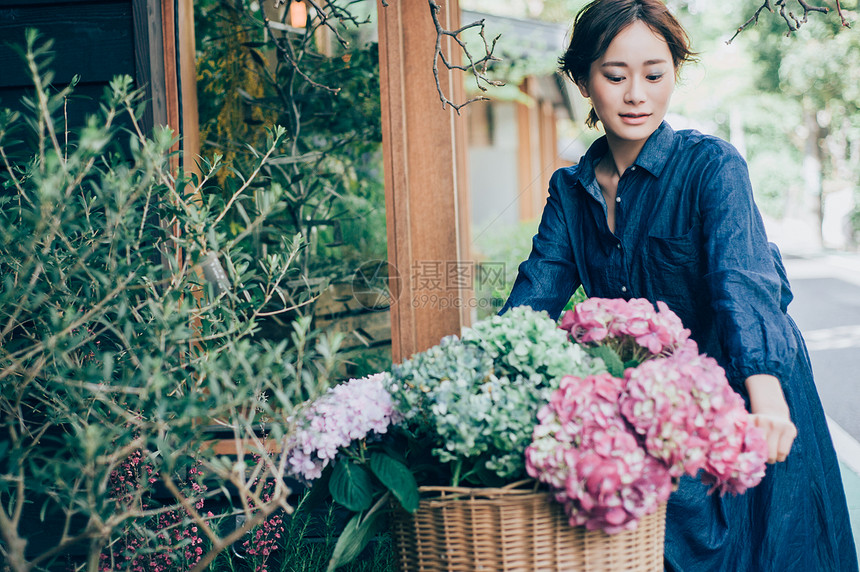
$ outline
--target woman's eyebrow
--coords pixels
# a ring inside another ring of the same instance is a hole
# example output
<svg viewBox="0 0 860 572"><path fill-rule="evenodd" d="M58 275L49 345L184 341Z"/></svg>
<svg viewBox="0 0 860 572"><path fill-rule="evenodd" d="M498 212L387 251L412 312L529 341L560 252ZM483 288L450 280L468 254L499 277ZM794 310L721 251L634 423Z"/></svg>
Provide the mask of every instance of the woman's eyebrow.
<svg viewBox="0 0 860 572"><path fill-rule="evenodd" d="M601 67L628 67L628 63L621 61L608 61L601 64ZM663 64L667 63L667 60L663 59L652 59L644 62L643 61L643 65L648 65Z"/></svg>

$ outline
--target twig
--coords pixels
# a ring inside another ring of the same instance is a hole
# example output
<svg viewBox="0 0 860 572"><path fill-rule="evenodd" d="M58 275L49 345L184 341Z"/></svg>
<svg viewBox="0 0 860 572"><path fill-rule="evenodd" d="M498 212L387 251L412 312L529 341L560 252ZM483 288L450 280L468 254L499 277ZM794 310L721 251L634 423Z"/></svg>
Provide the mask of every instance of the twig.
<svg viewBox="0 0 860 572"><path fill-rule="evenodd" d="M844 16L843 9L841 4L841 0L835 0L836 4L836 8L837 12L840 17L842 26L850 29L850 24Z"/></svg>
<svg viewBox="0 0 860 572"><path fill-rule="evenodd" d="M495 45L500 36L496 36L491 43L488 43L484 34L484 20L479 20L455 30L447 30L441 25L438 14L442 8L433 0L428 0L432 19L437 34L435 48L433 64L433 73L438 93L444 110L446 105L450 105L459 115L462 108L471 103L489 99L481 95L472 98L460 104L456 104L449 99L442 90L439 76L438 61L441 57L443 63L448 70L470 71L475 78L477 86L482 92L487 90L480 82L495 86L502 86L504 82L488 78L486 74L489 63L493 61L501 61L494 54ZM464 42L460 39L459 34L471 28L480 28L479 34L484 44L485 55L476 61L469 52ZM442 52L442 36L449 36L458 44L469 61L469 65L461 65L451 64Z"/></svg>
<svg viewBox="0 0 860 572"><path fill-rule="evenodd" d="M318 83L308 76L299 66L297 61L292 57L287 49L277 40L275 35L271 33L271 38L273 38L276 48L284 58L302 78L312 86L316 88L325 90L335 94L339 93L341 88L335 88ZM277 23L267 20L265 24L269 31L273 29L279 29Z"/></svg>
<svg viewBox="0 0 860 572"><path fill-rule="evenodd" d="M738 35L749 27L757 24L761 12L766 9L771 13L775 12L774 7L778 7L778 13L786 23L788 29L787 36L797 31L802 25L808 22L808 17L811 12L826 14L830 13L830 8L823 6L814 6L810 4L808 0L796 0L803 10L803 15L799 18L792 12L786 8L788 0L775 0L772 7L771 0L764 0L763 3L745 23L738 27L734 34L726 43L730 44ZM850 24L846 18L841 4L841 0L836 0L836 11L840 18L843 27L850 27Z"/></svg>
<svg viewBox="0 0 860 572"><path fill-rule="evenodd" d="M808 21L808 16L809 12L817 12L825 14L829 13L829 8L825 7L821 7L811 6L804 0L797 0L798 2L804 10L802 22L805 23Z"/></svg>
<svg viewBox="0 0 860 572"><path fill-rule="evenodd" d="M746 22L737 28L734 35L725 43L731 44L734 39L749 26L757 24L761 12L766 9L773 14L773 9L770 4L770 0L764 0L764 2Z"/></svg>
<svg viewBox="0 0 860 572"><path fill-rule="evenodd" d="M786 8L784 2L780 2L780 0L777 0L777 4L779 7L779 12L780 16L784 19L787 25L789 30L786 35L788 35L797 30L801 23L791 12L786 13Z"/></svg>

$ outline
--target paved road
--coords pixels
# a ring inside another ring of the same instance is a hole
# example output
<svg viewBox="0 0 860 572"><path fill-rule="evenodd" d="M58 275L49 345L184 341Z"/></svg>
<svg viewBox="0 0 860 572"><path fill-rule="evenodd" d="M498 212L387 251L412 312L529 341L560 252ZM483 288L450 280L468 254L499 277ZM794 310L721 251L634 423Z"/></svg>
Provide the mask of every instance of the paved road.
<svg viewBox="0 0 860 572"><path fill-rule="evenodd" d="M794 259L787 257L786 265L795 298L788 310L800 327L807 341L817 385L826 414L849 434L856 441L860 441L860 255L825 255Z"/></svg>

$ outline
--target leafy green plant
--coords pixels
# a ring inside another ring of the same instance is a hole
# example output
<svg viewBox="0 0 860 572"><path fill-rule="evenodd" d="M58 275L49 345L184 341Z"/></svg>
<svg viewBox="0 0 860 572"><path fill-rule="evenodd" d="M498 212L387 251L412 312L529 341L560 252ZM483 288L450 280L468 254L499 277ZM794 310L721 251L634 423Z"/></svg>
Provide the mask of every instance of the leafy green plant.
<svg viewBox="0 0 860 572"><path fill-rule="evenodd" d="M286 126L286 141L279 156L262 167L266 179L283 186L286 208L253 232L254 240L245 245L258 257L280 250L280 237L299 234L306 245L296 256L296 264L308 283L290 281L286 286L296 286L299 296L285 286L284 295L296 306L293 312L266 317L260 334L272 340L290 339L296 317L316 317L320 306L307 293L309 284L315 294L324 291L331 283L349 283L367 260L387 260L385 207L381 146L381 115L377 46L370 33L370 3L327 3L311 13L304 28L290 27L289 6L275 7L276 2L203 0L195 3L200 123L204 153L222 153L229 169L220 170L216 184L202 187L204 196L225 197L243 182L237 173L246 173L256 162L255 149L265 142L265 126L272 123ZM391 362L390 347L378 346L372 352L352 351L348 354L349 373L356 376L387 368ZM249 223L239 207L229 216L231 232L240 233Z"/></svg>
<svg viewBox="0 0 860 572"><path fill-rule="evenodd" d="M247 147L248 141L258 145L265 139L265 124L284 124L288 139L281 156L264 167L267 176L287 189L284 198L290 206L258 233L256 249L276 249L278 236L300 233L308 246L300 253L297 261L308 276L324 280L349 278L366 259L386 259L386 244L381 149L381 118L377 47L362 29L368 19L357 6L331 3L309 17L305 29L290 28L288 7L274 8L272 2L206 0L195 4L198 51L198 85L203 149L223 153L230 166L244 173L256 160L253 149ZM219 181L224 189L241 184L236 175L224 170ZM238 215L233 222L237 231L247 224ZM203 192L223 192L217 187ZM299 311L311 313L311 305Z"/></svg>
<svg viewBox="0 0 860 572"><path fill-rule="evenodd" d="M472 242L482 267L481 272L492 279L481 281L475 295L483 302L478 304L478 318L487 318L497 313L501 309L511 290L517 276L519 264L528 258L531 247L531 240L537 231L538 220L520 222L515 225L499 225L483 228ZM566 304L564 310L571 309L577 303L582 301L588 297L581 286Z"/></svg>
<svg viewBox="0 0 860 572"><path fill-rule="evenodd" d="M141 96L127 76L113 79L99 114L77 133L66 134L55 118L71 88L55 93L49 86L50 45L29 32L25 57L36 85L25 113L0 112L0 455L0 558L14 571L48 569L65 560L88 570L97 571L102 556L131 535L144 541L135 549L142 553L167 549L155 540L160 515L179 514L175 527L197 527L206 549L192 569L204 570L216 556L278 510L290 512L285 459L276 445L291 431L286 419L296 403L313 396L332 379L339 362L338 337L313 332L305 322L295 324L292 341L271 342L257 336L261 321L274 312L290 312L287 282L307 281L294 262L307 246L300 235L284 237L277 250L260 257L251 245L255 232L288 210L288 189L267 177L266 165L279 156L287 135L282 127L272 128L254 163L224 198L201 192L217 179L221 158L201 162L201 176L176 171L169 165L174 134L162 127L148 137L140 129ZM131 457L149 468L136 487L112 491L111 480ZM215 451L214 426L233 439L234 454L226 456ZM38 142L27 157L7 153L21 136ZM243 515L242 525L223 532L215 523L226 515ZM207 487L185 486L192 466L206 477ZM230 226L239 210L245 223L238 232ZM167 543L172 550L187 544L175 537ZM209 514L215 504L222 514Z"/></svg>

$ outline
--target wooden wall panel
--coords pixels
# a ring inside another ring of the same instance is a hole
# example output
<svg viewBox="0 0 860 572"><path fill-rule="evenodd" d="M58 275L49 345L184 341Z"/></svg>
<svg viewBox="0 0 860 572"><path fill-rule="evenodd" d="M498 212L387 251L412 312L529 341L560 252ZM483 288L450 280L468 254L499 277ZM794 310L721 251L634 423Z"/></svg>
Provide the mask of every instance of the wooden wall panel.
<svg viewBox="0 0 860 572"><path fill-rule="evenodd" d="M32 93L32 82L25 62L6 42L24 45L26 28L37 28L44 38L53 40L54 58L50 68L54 73L53 86L61 87L69 83L74 75L81 75L80 83L67 104L68 126L73 129L84 125L86 116L98 110L102 95L110 80L116 75L127 74L134 78L136 86L146 88L146 110L142 123L145 131L149 133L154 125L169 125L183 137L187 165L193 169L199 150L193 11L193 0L48 0L0 0L0 103L8 108L21 109L20 97Z"/></svg>
<svg viewBox="0 0 860 572"><path fill-rule="evenodd" d="M60 4L55 6L33 5L0 6L0 37L4 42L12 42L24 46L24 30L30 27L38 29L44 37L53 39L55 55L52 68L55 72L54 84L67 84L75 74L80 74L82 83L105 83L118 74L134 74L134 35L131 12L131 0L121 2ZM29 73L21 58L8 46L0 44L0 88L27 86L31 84Z"/></svg>
<svg viewBox="0 0 860 572"><path fill-rule="evenodd" d="M541 213L548 197L548 189L549 181L556 168L558 151L557 150L557 132L555 112L552 103L548 101L541 101L539 105L540 160L540 172L538 182L534 191L536 212Z"/></svg>
<svg viewBox="0 0 860 572"><path fill-rule="evenodd" d="M128 0L0 0L0 9L7 8L11 8L52 5L60 4L61 3L65 5L74 4L121 4L128 3Z"/></svg>
<svg viewBox="0 0 860 572"><path fill-rule="evenodd" d="M525 221L534 219L537 215L532 197L534 181L535 162L533 150L538 146L534 136L532 108L528 105L518 102L516 106L517 122L517 133L519 141L518 149L517 172L519 219ZM519 89L527 95L531 95L531 80L527 77Z"/></svg>

